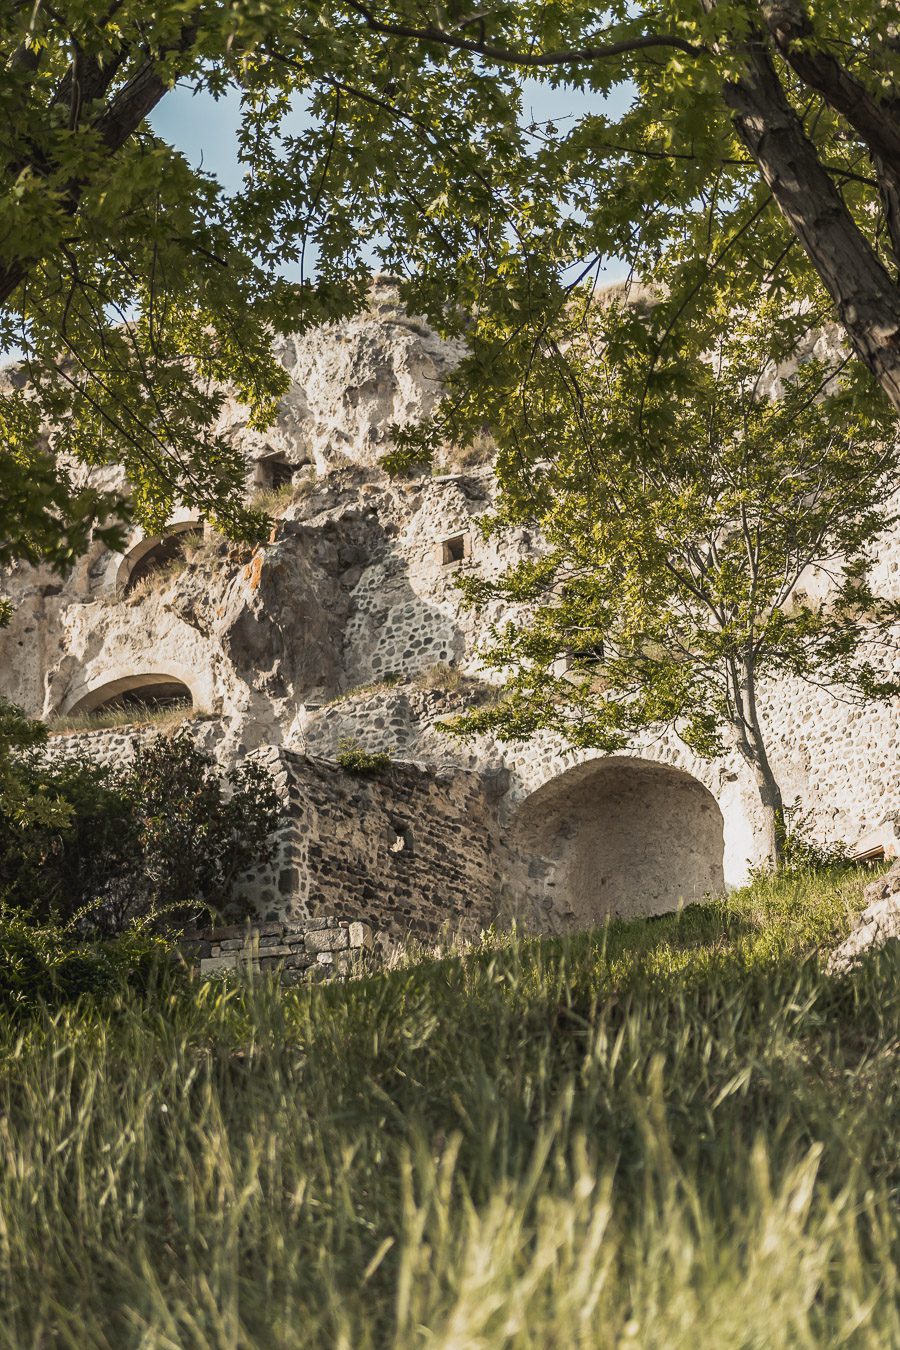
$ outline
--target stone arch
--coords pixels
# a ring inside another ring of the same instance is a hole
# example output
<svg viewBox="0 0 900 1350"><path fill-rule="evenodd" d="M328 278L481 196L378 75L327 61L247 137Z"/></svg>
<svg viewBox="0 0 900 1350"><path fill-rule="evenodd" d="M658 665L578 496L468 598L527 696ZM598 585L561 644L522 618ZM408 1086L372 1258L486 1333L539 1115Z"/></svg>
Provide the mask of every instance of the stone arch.
<svg viewBox="0 0 900 1350"><path fill-rule="evenodd" d="M525 866L526 884L539 923L553 927L589 927L610 918L647 916L667 912L724 891L724 818L714 795L694 775L670 765L634 757L610 756L575 765L544 784L523 801L512 820L512 841Z"/></svg>
<svg viewBox="0 0 900 1350"><path fill-rule="evenodd" d="M180 535L203 530L203 522L195 518L172 521L161 534L141 537L123 554L117 555L112 569L111 586L118 594L125 594L154 567L164 565L180 554Z"/></svg>
<svg viewBox="0 0 900 1350"><path fill-rule="evenodd" d="M104 676L81 682L70 691L59 710L62 715L91 713L112 704L161 706L182 702L196 709L199 705L196 681L192 672L171 665L167 671L133 672L125 674L109 672Z"/></svg>

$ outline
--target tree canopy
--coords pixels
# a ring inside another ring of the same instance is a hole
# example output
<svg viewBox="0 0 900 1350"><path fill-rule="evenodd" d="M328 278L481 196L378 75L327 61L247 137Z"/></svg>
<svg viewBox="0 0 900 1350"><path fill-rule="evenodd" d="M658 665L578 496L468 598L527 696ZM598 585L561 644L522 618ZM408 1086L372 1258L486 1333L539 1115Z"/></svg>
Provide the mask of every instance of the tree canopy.
<svg viewBox="0 0 900 1350"><path fill-rule="evenodd" d="M614 256L667 289L669 313L662 344L724 297L738 305L746 287L760 285L836 318L895 406L900 406L900 108L894 10L865 0L826 0L812 11L797 0L668 0L604 9L580 3L475 5L407 0L273 5L257 0L210 5L201 0L14 0L0 13L0 343L22 350L29 390L2 390L0 411L9 427L23 427L22 404L36 402L56 449L87 463L125 463L139 520L158 526L178 498L238 533L254 528L242 505L240 456L214 428L224 386L235 388L259 427L272 418L286 375L270 354L271 333L302 329L360 307L373 262L404 277L406 299L448 331L465 332L473 353L460 374L460 389L501 388L525 398L535 357L564 343L573 312L567 294ZM177 81L218 94L234 84L242 90L243 190L232 198L148 129L147 114ZM585 90L597 104L570 123L529 127L522 92L525 76ZM102 503L75 503L62 478L45 505L48 537L71 501L76 524ZM477 399L448 401L445 421L461 436L480 418ZM3 454L26 475L31 435L8 436ZM626 87L632 100L621 117L606 111L605 95ZM288 263L302 274L296 285L282 278Z"/></svg>
<svg viewBox="0 0 900 1350"><path fill-rule="evenodd" d="M505 488L493 526L536 529L541 547L496 578L470 578L462 582L472 604L514 604L515 616L494 627L485 662L507 676L501 699L456 721L458 732L490 731L511 740L548 728L573 745L611 752L633 747L640 734L671 729L703 758L734 749L750 767L768 817L770 853L777 856L784 825L784 801L769 755L766 700L774 682L790 676L854 701L887 698L900 692L898 665L900 604L872 589L871 572L877 538L897 517L890 501L900 485L890 406L860 367L836 373L835 360L810 355L782 380L771 356L782 326L776 303L764 300L757 310L738 317L722 311L712 319L717 334L709 351L670 346L665 361L657 359L642 334L654 321L646 307L618 302L592 310L579 341L563 357L541 364L540 398L531 399L526 416L497 409L502 444L516 443L501 469ZM578 388L578 416L573 416L572 384Z"/></svg>

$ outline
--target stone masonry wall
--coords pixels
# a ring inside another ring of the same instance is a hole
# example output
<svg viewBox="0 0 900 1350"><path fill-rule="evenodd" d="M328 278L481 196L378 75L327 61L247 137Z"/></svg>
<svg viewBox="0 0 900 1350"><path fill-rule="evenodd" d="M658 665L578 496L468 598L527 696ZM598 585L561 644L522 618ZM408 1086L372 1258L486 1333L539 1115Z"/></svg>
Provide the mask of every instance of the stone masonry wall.
<svg viewBox="0 0 900 1350"><path fill-rule="evenodd" d="M238 885L237 895L262 922L301 924L308 921L363 922L378 930L382 944L411 936L426 941L442 934L470 936L489 925L497 915L510 867L496 806L499 787L483 775L456 768L439 769L398 761L376 776L358 776L330 759L316 758L268 745L247 756L270 770L284 807L274 839L274 859L249 871ZM123 763L131 757L136 742L160 733L153 726L60 735L51 740L54 755L85 754L104 764ZM195 719L183 724L211 754L222 750L224 731L217 719Z"/></svg>
<svg viewBox="0 0 900 1350"><path fill-rule="evenodd" d="M363 969L370 958L374 944L373 931L367 924L321 918L298 924L270 923L187 930L180 944L181 954L205 976L234 971L247 971L266 974L279 973L283 983L300 983L346 975L356 969Z"/></svg>
<svg viewBox="0 0 900 1350"><path fill-rule="evenodd" d="M287 806L278 839L279 869L275 877L265 869L247 879L245 893L264 920L304 921L324 917L369 923L386 940L431 939L442 933L472 935L496 918L508 869L495 801L480 775L457 770L442 772L411 763L396 763L376 776L359 776L334 763L273 747L254 756L270 767Z"/></svg>

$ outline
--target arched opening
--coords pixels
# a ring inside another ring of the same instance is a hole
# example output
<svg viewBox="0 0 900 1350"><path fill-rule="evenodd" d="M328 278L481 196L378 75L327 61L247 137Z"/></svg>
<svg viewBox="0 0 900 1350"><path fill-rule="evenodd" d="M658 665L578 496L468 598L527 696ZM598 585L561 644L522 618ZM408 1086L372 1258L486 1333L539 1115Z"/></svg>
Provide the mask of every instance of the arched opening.
<svg viewBox="0 0 900 1350"><path fill-rule="evenodd" d="M190 711L194 705L190 688L182 681L169 674L157 673L144 673L123 677L103 684L84 695L68 709L67 716L120 712L133 713L136 721L143 716L168 711Z"/></svg>
<svg viewBox="0 0 900 1350"><path fill-rule="evenodd" d="M588 927L609 918L647 916L669 912L723 891L723 818L717 802L705 786L686 772L650 761L614 756L576 766L538 789L520 807L514 822L514 841L526 861L531 891L539 916L553 926Z"/></svg>
<svg viewBox="0 0 900 1350"><path fill-rule="evenodd" d="M203 527L201 521L187 520L170 525L164 534L142 538L126 553L118 568L117 587L121 594L128 594L154 574L162 572L185 557L185 550L192 537L199 537Z"/></svg>

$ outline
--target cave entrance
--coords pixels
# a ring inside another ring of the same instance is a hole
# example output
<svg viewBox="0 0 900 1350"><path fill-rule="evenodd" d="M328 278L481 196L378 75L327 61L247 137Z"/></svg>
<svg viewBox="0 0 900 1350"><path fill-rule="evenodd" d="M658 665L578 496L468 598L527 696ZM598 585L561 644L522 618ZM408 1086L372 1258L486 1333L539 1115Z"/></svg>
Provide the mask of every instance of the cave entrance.
<svg viewBox="0 0 900 1350"><path fill-rule="evenodd" d="M684 771L645 760L614 756L573 767L536 790L520 807L514 822L514 842L526 858L535 900L543 914L555 924L570 928L589 927L612 917L627 918L665 913L723 891L724 818L714 797L702 783Z"/></svg>

